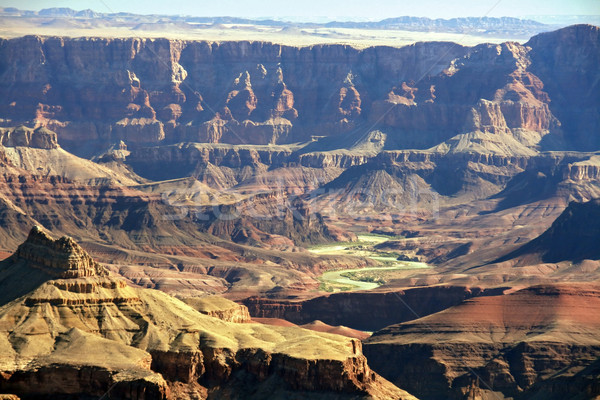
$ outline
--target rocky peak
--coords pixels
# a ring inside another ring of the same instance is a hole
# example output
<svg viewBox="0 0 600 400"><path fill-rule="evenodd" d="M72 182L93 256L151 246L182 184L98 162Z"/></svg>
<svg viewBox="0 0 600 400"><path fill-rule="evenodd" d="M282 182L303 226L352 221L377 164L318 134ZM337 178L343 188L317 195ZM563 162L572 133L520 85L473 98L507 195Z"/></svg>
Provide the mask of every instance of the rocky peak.
<svg viewBox="0 0 600 400"><path fill-rule="evenodd" d="M108 272L99 264L70 237L64 236L58 239L54 239L50 236L39 226L34 226L31 230L26 241L18 247L17 251L13 254L13 258L17 260L21 259L27 261L34 267L43 270L56 278L78 278L96 276L107 276Z"/></svg>
<svg viewBox="0 0 600 400"><path fill-rule="evenodd" d="M554 31L541 33L532 37L525 45L533 48L540 47L545 47L552 48L558 55L560 51L568 50L571 52L581 52L580 49L583 46L588 46L599 47L598 40L600 36L600 27L588 24L576 24Z"/></svg>
<svg viewBox="0 0 600 400"><path fill-rule="evenodd" d="M44 127L39 127L35 129L20 126L13 129L4 129L0 130L0 145L8 147L15 147L19 146L46 149L55 149L59 147L56 133Z"/></svg>
<svg viewBox="0 0 600 400"><path fill-rule="evenodd" d="M239 75L234 81L234 87L236 88L229 93L226 102L226 106L230 111L235 120L242 121L248 118L257 107L258 100L252 88L249 71L245 71L244 73Z"/></svg>
<svg viewBox="0 0 600 400"><path fill-rule="evenodd" d="M337 102L337 109L336 118L357 118L361 113L361 98L359 93L355 86L355 82L358 78L350 71L349 71L343 82L342 86L339 90L339 102Z"/></svg>
<svg viewBox="0 0 600 400"><path fill-rule="evenodd" d="M298 117L298 112L294 107L294 94L287 86L283 78L283 72L280 66L278 67L273 75L272 73L270 96L272 100L272 108L270 111L270 118L277 118L282 117L292 121Z"/></svg>

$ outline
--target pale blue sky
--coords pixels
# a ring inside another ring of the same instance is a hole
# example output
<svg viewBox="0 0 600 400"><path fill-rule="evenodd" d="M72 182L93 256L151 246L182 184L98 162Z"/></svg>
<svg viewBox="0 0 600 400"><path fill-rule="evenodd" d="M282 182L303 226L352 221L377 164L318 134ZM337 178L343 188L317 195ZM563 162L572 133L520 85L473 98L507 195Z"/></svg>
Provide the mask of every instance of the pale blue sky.
<svg viewBox="0 0 600 400"><path fill-rule="evenodd" d="M406 15L436 18L446 18L472 16L478 17L485 16L511 16L520 17L528 15L600 15L600 0L412 0L300 0L292 2L277 0L261 0L257 1L239 0L198 0L194 1L172 0L46 0L0 0L0 6L32 10L53 7L68 7L78 10L89 8L99 12L130 12L140 14L173 14L203 16L274 17L299 17L303 18L326 17L333 19L380 19Z"/></svg>

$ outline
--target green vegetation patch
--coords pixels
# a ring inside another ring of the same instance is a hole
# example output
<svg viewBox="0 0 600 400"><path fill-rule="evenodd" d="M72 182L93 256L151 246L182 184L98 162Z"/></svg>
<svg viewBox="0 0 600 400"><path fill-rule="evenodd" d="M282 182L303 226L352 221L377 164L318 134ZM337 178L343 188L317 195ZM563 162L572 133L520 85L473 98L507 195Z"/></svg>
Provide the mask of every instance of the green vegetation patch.
<svg viewBox="0 0 600 400"><path fill-rule="evenodd" d="M362 282L367 282L376 283L380 285L387 283L385 279L376 271L357 271L353 272L349 272L341 273L340 275L349 279Z"/></svg>

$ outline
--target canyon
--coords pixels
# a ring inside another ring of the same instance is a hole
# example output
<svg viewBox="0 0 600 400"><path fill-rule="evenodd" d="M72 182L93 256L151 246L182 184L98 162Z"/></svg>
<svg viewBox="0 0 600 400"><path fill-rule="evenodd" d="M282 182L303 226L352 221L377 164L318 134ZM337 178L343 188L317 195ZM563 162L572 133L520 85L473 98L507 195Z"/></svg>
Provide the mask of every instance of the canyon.
<svg viewBox="0 0 600 400"><path fill-rule="evenodd" d="M576 25L535 35L527 41L466 45L447 42L420 42L401 47L316 44L306 47L258 41L219 41L164 38L24 36L0 39L0 261L0 392L31 398L101 396L109 391L111 398L195 399L200 398L562 399L598 397L600 266L600 95L600 27ZM377 283L375 289L350 291L324 285L324 271L366 268L362 279ZM389 260L427 263L427 268L389 268ZM353 255L310 251L323 245L353 249ZM366 233L384 238L375 244L361 241ZM57 375L68 385L55 384Z"/></svg>
<svg viewBox="0 0 600 400"><path fill-rule="evenodd" d="M424 399L461 398L487 395L492 398L537 398L558 399L565 395L552 384L553 379L567 379L577 374L597 359L599 354L597 307L597 286L585 284L557 284L534 286L498 296L479 297L432 315L382 329L365 341L365 352L372 365L393 382L404 387ZM592 375L578 388L579 392L590 398L598 395L597 376ZM393 354L400 358L392 360Z"/></svg>
<svg viewBox="0 0 600 400"><path fill-rule="evenodd" d="M10 258L2 262L0 269L3 296L0 308L0 329L2 333L2 389L24 396L64 395L69 396L104 396L162 399L171 398L172 391L179 398L194 398L198 395L219 398L235 388L252 387L254 394L269 392L282 399L290 391L302 392L311 397L327 396L327 392L339 392L339 397L363 395L369 398L414 398L370 371L358 340L299 328L260 325L246 320L233 321L223 313L202 313L183 302L156 290L134 288L120 278L112 276L68 236L54 240L38 227L34 227L26 240ZM189 301L193 305L201 309L199 301ZM24 280L29 287L14 285ZM214 300L207 299L203 305L214 304ZM78 358L83 351L86 355L85 360Z"/></svg>

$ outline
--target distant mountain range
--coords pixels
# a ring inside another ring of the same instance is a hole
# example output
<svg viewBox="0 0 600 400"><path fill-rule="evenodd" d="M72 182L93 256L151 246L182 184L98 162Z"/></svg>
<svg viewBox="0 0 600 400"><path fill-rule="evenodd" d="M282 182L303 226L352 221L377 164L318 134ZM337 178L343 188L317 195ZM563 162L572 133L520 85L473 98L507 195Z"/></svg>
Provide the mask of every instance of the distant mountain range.
<svg viewBox="0 0 600 400"><path fill-rule="evenodd" d="M485 35L504 35L508 32L519 35L528 36L553 29L555 25L546 24L529 19L523 19L508 17L495 18L491 17L472 17L445 19L433 19L422 17L403 16L385 19L380 21L357 22L351 21L334 21L321 23L313 22L300 22L282 21L274 19L252 19L226 16L218 17L204 17L173 15L141 15L129 13L101 13L88 9L79 11L68 8L49 8L38 11L28 11L10 7L1 9L0 16L55 18L102 19L116 23L130 22L145 23L178 23L201 24L251 24L265 26L314 28L341 28L364 29L400 30L427 32L475 33Z"/></svg>

